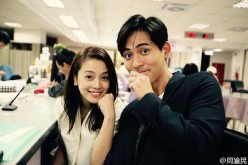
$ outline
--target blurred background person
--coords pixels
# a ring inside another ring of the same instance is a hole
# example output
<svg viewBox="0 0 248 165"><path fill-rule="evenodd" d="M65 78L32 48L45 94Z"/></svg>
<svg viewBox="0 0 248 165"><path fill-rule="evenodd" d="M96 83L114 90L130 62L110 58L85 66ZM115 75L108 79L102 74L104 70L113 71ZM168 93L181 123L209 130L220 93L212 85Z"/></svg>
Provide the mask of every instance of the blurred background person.
<svg viewBox="0 0 248 165"><path fill-rule="evenodd" d="M217 81L219 81L217 75L216 77L217 72L217 68L213 66L210 66L205 70L210 73L215 77Z"/></svg>
<svg viewBox="0 0 248 165"><path fill-rule="evenodd" d="M4 31L0 31L0 49L1 49L7 45L9 44L10 40L8 33Z"/></svg>
<svg viewBox="0 0 248 165"><path fill-rule="evenodd" d="M7 45L8 43L9 45L10 39L8 33L4 31L0 31L0 49L1 49ZM2 79L2 75L6 74L5 73L4 71L0 70L0 81Z"/></svg>
<svg viewBox="0 0 248 165"><path fill-rule="evenodd" d="M197 65L193 63L189 63L185 65L182 72L185 76L195 73L199 72Z"/></svg>
<svg viewBox="0 0 248 165"><path fill-rule="evenodd" d="M55 62L56 60L56 65L59 71L65 75L65 79L60 82L59 82L56 80L54 80L48 84L48 94L52 97L56 97L60 95L63 91L65 84L69 74L71 66L71 64L75 55L76 55L75 52L72 51L68 49L64 49L56 55L56 57Z"/></svg>

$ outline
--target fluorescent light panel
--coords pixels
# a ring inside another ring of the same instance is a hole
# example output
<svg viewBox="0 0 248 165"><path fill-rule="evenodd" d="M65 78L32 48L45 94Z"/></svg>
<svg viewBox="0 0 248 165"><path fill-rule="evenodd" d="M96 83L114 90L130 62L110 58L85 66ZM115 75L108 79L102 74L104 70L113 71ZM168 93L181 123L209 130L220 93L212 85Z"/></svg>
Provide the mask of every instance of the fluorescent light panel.
<svg viewBox="0 0 248 165"><path fill-rule="evenodd" d="M214 38L213 41L216 42L224 42L228 39L224 38Z"/></svg>
<svg viewBox="0 0 248 165"><path fill-rule="evenodd" d="M10 22L4 22L5 25L12 27L22 27L22 25L18 23Z"/></svg>
<svg viewBox="0 0 248 165"><path fill-rule="evenodd" d="M193 29L202 29L200 30L208 28L210 25L208 24L200 24L196 23L198 24L193 24L188 27L188 28Z"/></svg>
<svg viewBox="0 0 248 165"><path fill-rule="evenodd" d="M64 24L68 27L73 28L79 28L79 26L75 20L72 16L60 15L59 17Z"/></svg>
<svg viewBox="0 0 248 165"><path fill-rule="evenodd" d="M248 0L244 0L240 2L233 5L234 8L248 8Z"/></svg>
<svg viewBox="0 0 248 165"><path fill-rule="evenodd" d="M60 1L62 0L43 0L44 3L49 7L63 8L65 8L64 4Z"/></svg>
<svg viewBox="0 0 248 165"><path fill-rule="evenodd" d="M86 36L84 32L80 30L73 30L73 33L78 37L81 42L89 42L89 40Z"/></svg>
<svg viewBox="0 0 248 165"><path fill-rule="evenodd" d="M219 48L217 48L212 51L217 52L221 52L223 50Z"/></svg>
<svg viewBox="0 0 248 165"><path fill-rule="evenodd" d="M214 50L208 50L204 51L204 54L207 55L212 56L214 52L212 51Z"/></svg>

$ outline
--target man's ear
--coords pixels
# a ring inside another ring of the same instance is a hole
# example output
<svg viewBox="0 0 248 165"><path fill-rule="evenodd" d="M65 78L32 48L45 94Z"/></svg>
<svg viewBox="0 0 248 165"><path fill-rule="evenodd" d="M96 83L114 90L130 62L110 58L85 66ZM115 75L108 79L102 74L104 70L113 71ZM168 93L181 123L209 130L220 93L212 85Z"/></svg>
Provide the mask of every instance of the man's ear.
<svg viewBox="0 0 248 165"><path fill-rule="evenodd" d="M70 68L70 65L64 62L63 65L63 67Z"/></svg>
<svg viewBox="0 0 248 165"><path fill-rule="evenodd" d="M171 47L170 43L166 41L163 47L165 59L168 58L169 58L170 53L171 51Z"/></svg>

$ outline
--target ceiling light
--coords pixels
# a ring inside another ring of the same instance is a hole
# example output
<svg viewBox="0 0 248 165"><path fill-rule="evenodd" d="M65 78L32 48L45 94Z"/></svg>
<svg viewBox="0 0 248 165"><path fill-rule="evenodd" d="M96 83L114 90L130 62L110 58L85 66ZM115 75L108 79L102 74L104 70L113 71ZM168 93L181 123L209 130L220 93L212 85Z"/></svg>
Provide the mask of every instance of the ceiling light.
<svg viewBox="0 0 248 165"><path fill-rule="evenodd" d="M79 28L79 26L73 17L71 16L60 15L59 17L64 24L68 27L73 28Z"/></svg>
<svg viewBox="0 0 248 165"><path fill-rule="evenodd" d="M240 2L233 5L234 8L248 8L248 0L244 0Z"/></svg>
<svg viewBox="0 0 248 165"><path fill-rule="evenodd" d="M49 7L65 8L63 2L62 4L61 0L43 0L44 3Z"/></svg>
<svg viewBox="0 0 248 165"><path fill-rule="evenodd" d="M248 27L234 27L228 30L230 30L236 32L244 32L248 31Z"/></svg>
<svg viewBox="0 0 248 165"><path fill-rule="evenodd" d="M78 37L81 42L89 42L89 40L86 36L84 32L80 30L73 30L73 33Z"/></svg>
<svg viewBox="0 0 248 165"><path fill-rule="evenodd" d="M223 42L227 40L226 38L216 38L212 40L215 42Z"/></svg>
<svg viewBox="0 0 248 165"><path fill-rule="evenodd" d="M194 29L202 29L200 30L208 28L210 25L208 24L193 24L191 25L187 28Z"/></svg>
<svg viewBox="0 0 248 165"><path fill-rule="evenodd" d="M207 50L203 52L205 53L203 54L211 56L214 54L213 50Z"/></svg>
<svg viewBox="0 0 248 165"><path fill-rule="evenodd" d="M217 52L221 52L223 50L219 48L217 48L212 51Z"/></svg>
<svg viewBox="0 0 248 165"><path fill-rule="evenodd" d="M18 23L8 22L4 22L5 25L12 27L22 27L22 25Z"/></svg>
<svg viewBox="0 0 248 165"><path fill-rule="evenodd" d="M158 2L162 2L166 0L153 0L151 1Z"/></svg>
<svg viewBox="0 0 248 165"><path fill-rule="evenodd" d="M181 36L177 35L173 36L171 36L170 39L177 39L181 38Z"/></svg>
<svg viewBox="0 0 248 165"><path fill-rule="evenodd" d="M188 10L187 9L191 6L187 4L173 3L167 3L165 4L160 8L163 9L167 9L165 10L176 12Z"/></svg>

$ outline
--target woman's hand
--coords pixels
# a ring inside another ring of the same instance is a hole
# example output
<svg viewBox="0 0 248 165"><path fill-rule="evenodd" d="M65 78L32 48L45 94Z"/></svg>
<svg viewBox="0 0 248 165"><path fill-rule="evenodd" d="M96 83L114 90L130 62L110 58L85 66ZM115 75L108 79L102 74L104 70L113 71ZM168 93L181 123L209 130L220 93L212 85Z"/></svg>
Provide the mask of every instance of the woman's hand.
<svg viewBox="0 0 248 165"><path fill-rule="evenodd" d="M106 156L110 149L112 145L113 133L114 135L115 119L114 100L114 98L112 94L106 94L99 100L98 104L104 116L104 118L102 126L98 135L94 143L91 158L91 165L99 165L103 164L104 160L105 160Z"/></svg>
<svg viewBox="0 0 248 165"><path fill-rule="evenodd" d="M114 103L114 98L112 94L111 93L107 93L109 94L106 94L99 100L98 105L100 108L104 116L104 117L108 117L115 118Z"/></svg>

